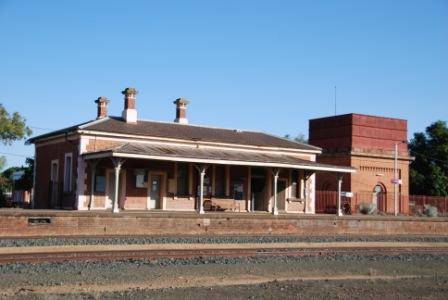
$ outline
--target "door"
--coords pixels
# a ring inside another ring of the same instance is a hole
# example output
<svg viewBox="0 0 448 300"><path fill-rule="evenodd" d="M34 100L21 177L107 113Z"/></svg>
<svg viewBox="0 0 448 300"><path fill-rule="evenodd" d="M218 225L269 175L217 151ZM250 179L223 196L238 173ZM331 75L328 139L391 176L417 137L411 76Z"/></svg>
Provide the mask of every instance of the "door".
<svg viewBox="0 0 448 300"><path fill-rule="evenodd" d="M286 193L287 182L286 179L279 179L277 184L278 194L278 210L283 211L285 211Z"/></svg>
<svg viewBox="0 0 448 300"><path fill-rule="evenodd" d="M162 175L151 175L150 178L151 179L150 183L149 208L150 209L155 209L160 208L161 192L162 179Z"/></svg>
<svg viewBox="0 0 448 300"><path fill-rule="evenodd" d="M59 167L58 160L55 160L51 162L50 179L50 208L56 208L58 204L58 197L59 191L58 187L59 187L58 183Z"/></svg>
<svg viewBox="0 0 448 300"><path fill-rule="evenodd" d="M374 188L374 196L376 199L377 210L381 212L386 212L386 200L387 202L385 190L381 184L377 184Z"/></svg>
<svg viewBox="0 0 448 300"><path fill-rule="evenodd" d="M258 211L262 211L266 210L265 203L266 196L265 195L265 189L266 179L263 177L252 177L251 180L251 187L253 206L253 210Z"/></svg>

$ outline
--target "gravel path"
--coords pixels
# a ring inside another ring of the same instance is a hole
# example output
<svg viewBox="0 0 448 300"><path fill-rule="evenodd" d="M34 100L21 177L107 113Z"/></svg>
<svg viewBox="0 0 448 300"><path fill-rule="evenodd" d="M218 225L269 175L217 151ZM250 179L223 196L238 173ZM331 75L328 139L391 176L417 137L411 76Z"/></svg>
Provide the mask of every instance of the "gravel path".
<svg viewBox="0 0 448 300"><path fill-rule="evenodd" d="M216 299L284 299L301 298L305 299L352 298L364 299L418 298L429 295L428 299L445 299L448 292L448 255L413 254L376 256L361 255L347 255L312 257L273 257L227 258L161 259L155 261L141 260L86 262L47 263L37 264L11 264L0 266L0 298L17 299L53 299L57 298L78 299L149 299L201 299L209 297Z"/></svg>
<svg viewBox="0 0 448 300"><path fill-rule="evenodd" d="M448 242L448 236L410 236L310 236L306 237L300 236L218 236L180 237L158 237L154 236L130 237L60 237L54 238L50 237L38 238L20 239L6 238L0 239L0 247L20 247L43 246L83 245L108 245L131 244L143 245L146 244L161 244L174 243L189 244L200 243L204 244L243 243L283 243L306 242L373 242L377 241L386 242L394 241L401 242Z"/></svg>
<svg viewBox="0 0 448 300"><path fill-rule="evenodd" d="M381 299L385 300L392 299L446 299L448 292L448 277L439 277L437 278L429 278L386 280L354 280L348 281L344 280L330 281L288 281L284 282L274 281L266 283L251 285L239 285L223 287L204 287L169 289L152 290L138 289L133 289L117 292L107 292L100 294L85 293L80 295L64 294L63 297L67 299L86 299L92 297L98 297L104 299L171 299L175 300L182 299L297 299Z"/></svg>

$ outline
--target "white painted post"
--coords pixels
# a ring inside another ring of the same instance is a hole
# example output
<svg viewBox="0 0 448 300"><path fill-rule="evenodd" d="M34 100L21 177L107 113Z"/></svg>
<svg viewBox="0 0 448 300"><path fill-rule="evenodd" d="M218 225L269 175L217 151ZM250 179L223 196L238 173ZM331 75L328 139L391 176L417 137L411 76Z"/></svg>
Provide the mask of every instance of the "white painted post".
<svg viewBox="0 0 448 300"><path fill-rule="evenodd" d="M342 177L343 175L338 173L337 176L337 181L338 179L337 186L337 214L338 216L342 216L341 202L341 198L342 182Z"/></svg>
<svg viewBox="0 0 448 300"><path fill-rule="evenodd" d="M113 162L114 162L115 170L115 184L114 189L115 191L114 196L113 209L113 213L119 213L118 201L119 195L119 180L120 172L123 162L121 159L114 159Z"/></svg>
<svg viewBox="0 0 448 300"><path fill-rule="evenodd" d="M247 173L247 191L246 195L247 211L250 212L251 212L252 203L251 194L251 166L248 166Z"/></svg>
<svg viewBox="0 0 448 300"><path fill-rule="evenodd" d="M397 216L398 216L398 185L398 174L397 170L398 160L398 143L395 143L394 156L394 178L393 182L394 200L394 215Z"/></svg>
<svg viewBox="0 0 448 300"><path fill-rule="evenodd" d="M273 215L278 215L278 209L277 205L278 197L278 183L279 171L280 170L276 169L273 171L274 175L274 198L273 211Z"/></svg>
<svg viewBox="0 0 448 300"><path fill-rule="evenodd" d="M205 172L205 168L203 167L201 167L200 171L199 169L200 175L200 197L199 210L199 214L204 214L204 209L203 205L204 199L203 200L204 192L204 184Z"/></svg>

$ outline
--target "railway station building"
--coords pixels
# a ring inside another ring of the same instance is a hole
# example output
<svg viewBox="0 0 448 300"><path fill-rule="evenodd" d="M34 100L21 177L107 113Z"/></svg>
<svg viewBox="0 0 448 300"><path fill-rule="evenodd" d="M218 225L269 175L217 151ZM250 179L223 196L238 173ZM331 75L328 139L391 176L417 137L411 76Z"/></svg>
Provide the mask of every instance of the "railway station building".
<svg viewBox="0 0 448 300"><path fill-rule="evenodd" d="M45 208L87 210L111 210L115 212L127 210L195 211L199 212L228 210L242 212L262 211L266 212L315 213L315 196L316 172L331 173L336 187L341 191L343 174L351 174L356 170L350 166L324 163L316 161L321 152L321 148L258 132L208 127L188 124L187 112L188 100L181 98L174 101L176 114L173 122L149 121L138 119L137 92L134 88L126 88L122 93L124 97L124 106L121 116L108 116L109 100L102 96L96 100L97 112L96 119L32 138L27 142L35 144L35 189L33 201L33 208Z"/></svg>

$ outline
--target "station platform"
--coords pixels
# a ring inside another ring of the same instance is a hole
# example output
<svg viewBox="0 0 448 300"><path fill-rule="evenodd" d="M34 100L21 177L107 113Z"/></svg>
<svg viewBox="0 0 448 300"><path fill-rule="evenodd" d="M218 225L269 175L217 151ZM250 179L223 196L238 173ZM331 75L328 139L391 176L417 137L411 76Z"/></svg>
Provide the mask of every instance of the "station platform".
<svg viewBox="0 0 448 300"><path fill-rule="evenodd" d="M201 214L194 212L150 211L125 211L118 213L114 213L107 211L73 211L51 210L11 209L0 209L0 238L5 237L73 236L102 236L153 235L157 236L172 235L298 235L306 236L329 235L403 235L409 234L418 235L448 235L448 218L429 218L425 217L352 215L339 217L334 215L300 214L293 214L281 213L275 216L267 212L242 213L220 212L208 212Z"/></svg>

